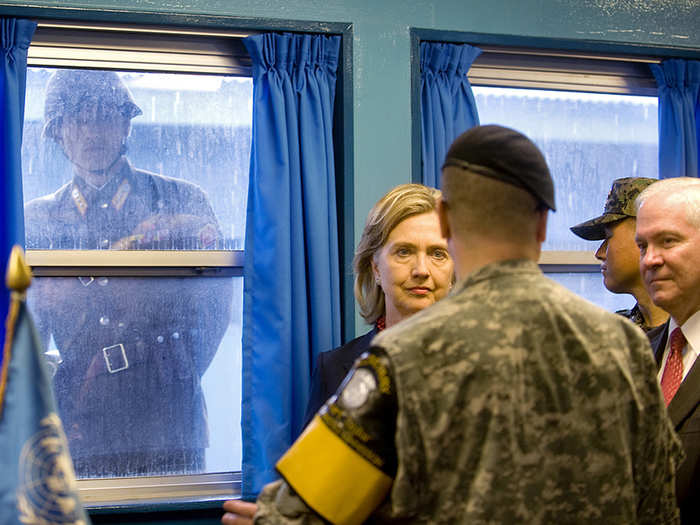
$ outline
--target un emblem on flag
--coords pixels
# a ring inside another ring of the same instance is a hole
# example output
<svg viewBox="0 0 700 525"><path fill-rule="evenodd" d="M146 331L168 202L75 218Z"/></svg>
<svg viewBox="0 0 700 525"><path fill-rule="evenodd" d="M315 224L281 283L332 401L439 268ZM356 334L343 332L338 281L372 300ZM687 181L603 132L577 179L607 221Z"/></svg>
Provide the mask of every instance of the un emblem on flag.
<svg viewBox="0 0 700 525"><path fill-rule="evenodd" d="M24 524L39 525L62 524L85 525L84 513L77 495L77 486L65 435L59 418L54 412L40 421L40 430L26 441L21 451L19 469L19 484L17 496L20 519Z"/></svg>

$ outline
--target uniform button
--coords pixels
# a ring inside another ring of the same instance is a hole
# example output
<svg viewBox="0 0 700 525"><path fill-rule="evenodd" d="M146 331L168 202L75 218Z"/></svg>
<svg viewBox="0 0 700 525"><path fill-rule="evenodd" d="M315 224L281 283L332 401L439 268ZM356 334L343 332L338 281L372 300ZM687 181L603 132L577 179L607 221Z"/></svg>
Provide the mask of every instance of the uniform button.
<svg viewBox="0 0 700 525"><path fill-rule="evenodd" d="M106 285L110 282L109 281L108 277L101 277L99 278L98 279L98 284L101 286L108 286Z"/></svg>
<svg viewBox="0 0 700 525"><path fill-rule="evenodd" d="M109 207L109 203L105 202L100 205L100 207L103 209L107 209Z"/></svg>
<svg viewBox="0 0 700 525"><path fill-rule="evenodd" d="M123 322L119 322L118 325L119 328L123 328L125 327L125 323Z"/></svg>
<svg viewBox="0 0 700 525"><path fill-rule="evenodd" d="M156 339L158 343L163 343L164 341L164 337L162 335L158 335Z"/></svg>
<svg viewBox="0 0 700 525"><path fill-rule="evenodd" d="M178 340L180 338L180 334L178 332L174 332L172 333L172 337L174 340Z"/></svg>
<svg viewBox="0 0 700 525"><path fill-rule="evenodd" d="M110 320L108 317L104 316L102 316L99 320L100 324L103 326L108 326L110 322Z"/></svg>
<svg viewBox="0 0 700 525"><path fill-rule="evenodd" d="M109 245L109 240L107 239L103 239L100 244L101 244L102 247L108 247Z"/></svg>

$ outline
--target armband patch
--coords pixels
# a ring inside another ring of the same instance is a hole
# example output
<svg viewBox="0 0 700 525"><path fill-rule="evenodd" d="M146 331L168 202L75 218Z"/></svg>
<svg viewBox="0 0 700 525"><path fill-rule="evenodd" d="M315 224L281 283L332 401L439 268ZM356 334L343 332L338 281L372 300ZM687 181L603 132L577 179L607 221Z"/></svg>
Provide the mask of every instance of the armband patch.
<svg viewBox="0 0 700 525"><path fill-rule="evenodd" d="M277 463L277 469L287 482L309 507L334 524L361 524L382 501L390 489L396 472L395 430L397 409L396 399L386 357L372 353L365 353L358 360L336 394L326 403L294 444Z"/></svg>

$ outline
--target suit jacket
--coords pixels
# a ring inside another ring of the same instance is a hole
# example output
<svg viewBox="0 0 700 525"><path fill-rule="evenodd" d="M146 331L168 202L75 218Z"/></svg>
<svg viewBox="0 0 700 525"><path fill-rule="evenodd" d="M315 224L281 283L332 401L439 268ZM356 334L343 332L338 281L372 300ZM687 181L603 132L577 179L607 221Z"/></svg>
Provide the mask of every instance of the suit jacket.
<svg viewBox="0 0 700 525"><path fill-rule="evenodd" d="M316 413L330 396L334 394L352 367L355 361L362 353L368 349L372 340L377 333L376 327L369 332L352 340L336 349L321 353L318 358L316 367L312 376L310 395L304 420L307 425Z"/></svg>
<svg viewBox="0 0 700 525"><path fill-rule="evenodd" d="M677 471L676 484L677 497L681 514L681 524L700 524L700 359L698 359L686 376L668 407L668 412L675 429L681 439L686 456ZM669 322L647 333L653 348L658 367L660 367L668 335Z"/></svg>

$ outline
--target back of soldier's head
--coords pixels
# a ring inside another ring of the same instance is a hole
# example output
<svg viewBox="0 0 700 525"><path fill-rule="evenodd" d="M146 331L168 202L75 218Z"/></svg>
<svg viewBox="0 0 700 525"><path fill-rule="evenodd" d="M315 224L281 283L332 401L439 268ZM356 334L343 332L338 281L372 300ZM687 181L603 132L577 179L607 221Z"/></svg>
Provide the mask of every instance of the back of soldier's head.
<svg viewBox="0 0 700 525"><path fill-rule="evenodd" d="M457 235L475 235L516 242L529 240L536 227L538 211L544 209L555 209L553 182L543 155L530 139L515 130L495 125L473 127L458 137L449 149L443 166L442 189L448 210L453 219L451 225Z"/></svg>

